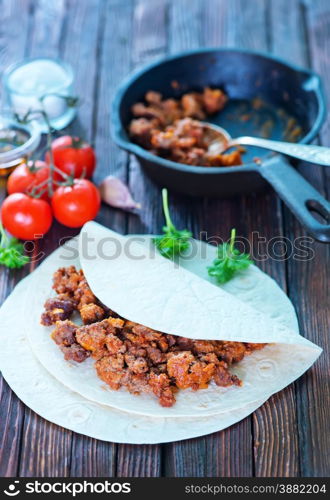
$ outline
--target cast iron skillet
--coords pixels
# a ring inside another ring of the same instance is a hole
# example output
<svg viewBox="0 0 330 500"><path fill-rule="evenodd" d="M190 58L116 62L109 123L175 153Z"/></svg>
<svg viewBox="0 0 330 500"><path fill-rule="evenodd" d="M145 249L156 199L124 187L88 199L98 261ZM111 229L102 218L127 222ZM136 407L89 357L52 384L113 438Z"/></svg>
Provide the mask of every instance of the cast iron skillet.
<svg viewBox="0 0 330 500"><path fill-rule="evenodd" d="M147 66L130 77L119 88L113 102L112 115L112 136L119 146L137 156L148 175L157 183L178 192L196 196L227 197L263 189L267 183L271 184L279 195L309 232L319 241L330 241L330 204L293 168L283 156L271 154L261 149L250 148L244 158L245 165L235 167L200 167L184 165L158 157L130 141L127 132L127 125L132 117L130 109L133 104L142 100L147 90L159 91L166 97L178 97L189 90L199 90L206 86L223 88L230 98L229 103L223 111L207 120L218 124L227 129L233 137L241 135L262 135L266 130L269 138L283 140L289 131L300 126L301 132L298 141L304 143L310 142L317 134L325 117L325 104L320 77L313 72L290 65L277 58L254 52L231 49L202 49L177 55ZM253 161L253 157L261 158L261 165Z"/></svg>

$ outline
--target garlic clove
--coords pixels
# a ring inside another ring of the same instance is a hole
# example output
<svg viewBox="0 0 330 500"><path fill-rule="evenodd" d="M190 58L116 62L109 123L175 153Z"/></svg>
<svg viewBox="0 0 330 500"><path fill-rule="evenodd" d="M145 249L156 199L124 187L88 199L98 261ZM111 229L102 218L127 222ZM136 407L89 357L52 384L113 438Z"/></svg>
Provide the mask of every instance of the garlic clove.
<svg viewBox="0 0 330 500"><path fill-rule="evenodd" d="M102 200L109 205L113 207L120 208L128 211L141 208L141 205L139 203L135 202L128 188L124 182L118 178L111 175L109 175L102 181L99 187L100 192Z"/></svg>

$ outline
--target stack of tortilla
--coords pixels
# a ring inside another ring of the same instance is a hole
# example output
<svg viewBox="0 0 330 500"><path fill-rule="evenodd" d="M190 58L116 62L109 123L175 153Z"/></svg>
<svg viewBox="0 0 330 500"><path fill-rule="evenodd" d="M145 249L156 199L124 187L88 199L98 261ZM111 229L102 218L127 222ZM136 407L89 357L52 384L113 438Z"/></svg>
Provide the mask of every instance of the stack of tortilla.
<svg viewBox="0 0 330 500"><path fill-rule="evenodd" d="M23 402L44 418L68 429L96 438L112 442L149 444L180 440L208 434L225 428L244 418L260 406L272 395L297 379L311 366L321 353L321 349L299 335L296 316L291 302L273 280L254 266L241 273L225 285L219 286L208 276L206 267L215 258L216 250L214 246L194 240L189 253L174 262L164 258L154 249L150 236L123 236L91 221L82 228L79 238L70 240L52 254L30 275L19 283L0 310L0 335L1 339L0 368L9 385ZM254 352L236 365L233 370L243 382L241 387L219 387L214 384L203 390L180 390L176 395L177 403L170 408L160 406L157 399L148 394L133 395L123 388L114 392L97 377L92 360L79 364L65 359L50 335L52 329L39 324L44 302L52 295L51 285L52 275L59 268L71 265L82 268L90 288L102 303L123 317L163 333L196 339L267 343L263 349Z"/></svg>

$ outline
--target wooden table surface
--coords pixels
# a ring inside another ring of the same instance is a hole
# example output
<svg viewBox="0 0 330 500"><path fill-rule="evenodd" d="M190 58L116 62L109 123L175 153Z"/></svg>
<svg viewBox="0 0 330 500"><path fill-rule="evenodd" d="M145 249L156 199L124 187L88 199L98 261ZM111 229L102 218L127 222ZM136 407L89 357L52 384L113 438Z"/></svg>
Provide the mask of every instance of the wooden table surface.
<svg viewBox="0 0 330 500"><path fill-rule="evenodd" d="M55 0L0 0L0 70L23 57L42 56L59 57L73 64L76 76L76 91L83 101L76 121L69 130L80 133L95 144L98 157L96 181L111 173L127 181L135 198L144 204L140 217L103 207L98 218L100 222L122 233L155 233L160 231L163 221L159 189L144 176L135 158L118 149L112 142L109 129L111 100L116 87L128 73L144 63L178 51L203 46L232 46L269 51L297 64L312 68L322 76L327 95L330 100L330 5L328 0L174 0ZM251 416L221 432L195 439L162 445L119 445L95 440L64 429L45 421L24 405L12 392L4 380L0 378L0 476L282 476L328 476L330 471L329 344L329 245L313 242L314 258L308 261L269 259L259 264L287 292L297 311L302 335L324 348L324 353L308 373L269 400ZM229 200L190 199L171 194L174 221L180 226L192 228L196 237L201 230L226 238L231 227L236 227L239 234L250 238L253 230L268 238L286 236L292 240L306 233L272 191L263 193ZM298 169L326 197L329 193L329 170L302 164ZM4 300L19 280L32 270L27 267L15 272L1 269L0 299ZM39 249L48 254L56 248L60 237L76 233L56 224L39 245ZM321 144L330 145L330 119L317 139ZM1 185L1 200L5 195L5 184Z"/></svg>

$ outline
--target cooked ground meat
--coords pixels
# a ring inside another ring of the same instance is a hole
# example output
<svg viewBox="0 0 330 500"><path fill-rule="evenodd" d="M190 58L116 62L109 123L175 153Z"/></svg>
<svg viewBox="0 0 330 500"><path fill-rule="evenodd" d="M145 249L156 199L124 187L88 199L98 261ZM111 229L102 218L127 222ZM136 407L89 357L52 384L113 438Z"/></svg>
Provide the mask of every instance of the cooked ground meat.
<svg viewBox="0 0 330 500"><path fill-rule="evenodd" d="M209 144L200 121L221 110L227 102L227 97L223 91L207 87L201 92L192 92L184 94L180 99L163 99L160 93L152 91L147 92L144 103L137 103L132 106L133 118L129 125L129 134L133 141L155 154L176 162L192 165L207 166L230 166L242 164L240 150L235 150L229 153L219 154L211 154L208 150Z"/></svg>
<svg viewBox="0 0 330 500"><path fill-rule="evenodd" d="M72 360L79 363L84 361L90 355L89 351L85 349L78 343L77 343L75 334L76 332L76 325L70 321L67 320L63 321L57 321L55 330L52 333L52 337L54 341L58 344L60 348L63 353L66 360Z"/></svg>
<svg viewBox="0 0 330 500"><path fill-rule="evenodd" d="M42 315L42 324L49 326L55 323L60 320L64 320L69 318L75 309L75 302L71 299L69 295L65 294L60 294L56 296L58 297L51 298L46 301L44 305L45 311Z"/></svg>
<svg viewBox="0 0 330 500"><path fill-rule="evenodd" d="M52 337L63 353L66 359L81 363L88 357L94 358L97 375L112 389L117 390L124 387L134 395L143 392L155 394L162 406L169 407L175 403L175 394L177 390L190 388L194 390L207 388L211 381L222 387L239 386L242 382L228 370L232 364L238 362L255 350L263 348L264 344L257 344L236 342L195 340L161 333L139 324L123 319L102 305L91 292L82 272L73 266L59 269L54 275L54 288L58 293L57 297L48 300L45 305L46 310L41 321L46 324L44 315L53 310L53 315L47 317L47 321L55 322L55 328L52 333ZM80 312L84 325L79 326L67 319L56 318L55 310L59 308L59 303L67 316L75 310ZM67 302L67 310L62 304Z"/></svg>
<svg viewBox="0 0 330 500"><path fill-rule="evenodd" d="M92 303L87 303L80 308L80 314L84 324L88 324L96 322L102 320L105 316L106 313L104 309L100 306L96 304Z"/></svg>

